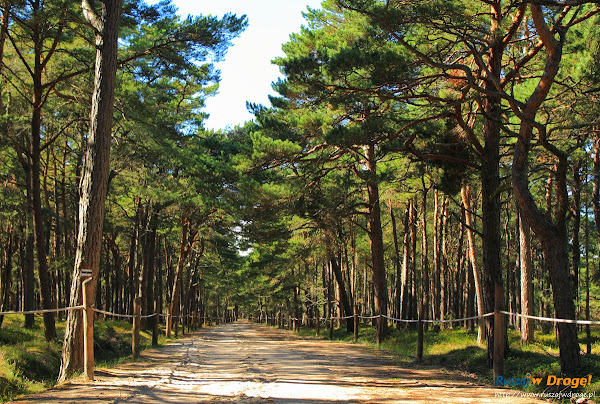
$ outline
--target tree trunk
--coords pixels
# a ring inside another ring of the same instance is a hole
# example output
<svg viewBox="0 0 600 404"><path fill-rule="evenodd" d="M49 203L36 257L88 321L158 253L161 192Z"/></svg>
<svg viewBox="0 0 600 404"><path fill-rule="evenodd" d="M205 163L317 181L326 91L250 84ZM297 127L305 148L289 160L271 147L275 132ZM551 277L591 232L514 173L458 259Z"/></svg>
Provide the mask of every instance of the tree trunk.
<svg viewBox="0 0 600 404"><path fill-rule="evenodd" d="M448 270L448 253L447 249L448 243L448 232L449 228L448 223L448 199L444 196L442 208L442 235L440 277L440 319L444 319L446 315L448 306L447 301L448 300L447 283L446 279ZM444 328L443 322L440 327Z"/></svg>
<svg viewBox="0 0 600 404"><path fill-rule="evenodd" d="M30 215L26 215L25 220L25 248L23 260L22 275L22 309L25 311L30 311L34 310L35 290L34 259L34 238ZM26 314L24 317L24 328L33 328L35 322L33 314ZM29 204L30 198L27 198Z"/></svg>
<svg viewBox="0 0 600 404"><path fill-rule="evenodd" d="M13 251L15 243L14 242L14 237L13 224L10 227L8 238L8 244L5 251L5 255L6 257L3 268L1 268L0 281L0 311L4 312L9 310L11 287L11 283ZM2 325L4 316L0 316L0 326Z"/></svg>
<svg viewBox="0 0 600 404"><path fill-rule="evenodd" d="M475 293L477 305L477 315L481 316L485 314L484 301L480 272L475 251L476 249L474 237L474 222L472 219L472 209L470 197L470 187L466 185L462 187L461 194L462 200L465 211L465 219L468 241L468 251L472 269L475 288ZM484 334L484 320L482 317L478 322L478 343L483 344L485 335Z"/></svg>
<svg viewBox="0 0 600 404"><path fill-rule="evenodd" d="M329 259L333 274L337 282L342 311L343 316L339 317L352 316L353 312L352 306L347 292L341 269L336 258L331 246L329 245L327 249L328 259ZM354 325L353 318L351 317L346 320L347 333L352 333L354 329Z"/></svg>
<svg viewBox="0 0 600 404"><path fill-rule="evenodd" d="M550 32L541 5L530 4L532 20L548 54L545 64L544 71L536 88L524 104L517 142L514 148L512 171L514 195L523 217L539 239L544 250L546 262L553 290L553 299L556 317L566 319L575 319L575 311L571 281L569 272L566 216L568 209L568 198L566 180L566 174L568 163L568 155L549 143L546 138L545 127L537 126L541 144L558 159L555 177L556 203L554 224L550 219L549 215L539 210L529 189L528 178L529 164L528 160L537 112L547 96L555 77L558 73L562 56L562 41L557 40ZM559 323L557 327L560 353L561 369L565 374L572 374L580 367L580 352L576 324Z"/></svg>
<svg viewBox="0 0 600 404"><path fill-rule="evenodd" d="M456 318L460 317L459 312L460 300L460 296L461 290L459 287L460 280L460 276L464 262L464 240L466 217L466 211L465 206L463 202L461 202L461 211L460 230L458 244L456 265L455 274L455 284L453 300L453 313Z"/></svg>
<svg viewBox="0 0 600 404"><path fill-rule="evenodd" d="M530 316L534 316L533 305L533 272L531 252L531 248L530 231L529 227L519 213L519 236L520 260L521 282L521 314ZM526 343L534 342L534 324L532 319L521 318L521 342Z"/></svg>
<svg viewBox="0 0 600 404"><path fill-rule="evenodd" d="M483 99L484 121L483 135L484 139L484 155L482 161L481 172L482 226L483 280L484 312L494 312L496 286L502 284L502 270L500 254L501 248L501 236L500 213L501 209L500 196L501 181L499 169L500 163L500 142L502 115L503 111L500 97L493 95L497 91L494 82L500 82L502 71L502 61L505 48L504 37L501 33L500 27L504 16L498 1L491 8L489 56L487 65L489 78L485 80L484 88L490 93ZM487 317L486 326L486 333L488 361L491 365L493 360L494 340L494 322L493 317Z"/></svg>
<svg viewBox="0 0 600 404"><path fill-rule="evenodd" d="M404 220L403 258L402 267L399 282L400 280L400 286L398 300L398 306L397 311L399 316L403 319L408 318L409 309L408 300L408 277L410 242L410 219L412 211L412 200L408 200ZM396 325L397 329L401 329L401 324L399 321Z"/></svg>
<svg viewBox="0 0 600 404"><path fill-rule="evenodd" d="M377 161L375 155L375 148L373 144L369 144L364 147L365 155L365 164L368 172L367 185L368 201L369 205L368 226L372 259L372 275L374 290L374 315L378 316L376 337L378 344L383 340L387 331L387 320L381 316L387 315L387 286L384 257L384 248L381 221L381 212L379 194L379 188L377 172Z"/></svg>
<svg viewBox="0 0 600 404"><path fill-rule="evenodd" d="M171 330L173 323L173 317L178 318L179 312L184 265L192 248L192 243L196 234L197 229L191 229L192 221L186 217L186 213L183 213L181 220L181 229L182 233L180 245L179 256L176 270L174 276L174 282L173 287L167 320L167 327L166 331L167 337L171 337Z"/></svg>
<svg viewBox="0 0 600 404"><path fill-rule="evenodd" d="M81 196L79 206L79 224L74 268L71 289L71 306L80 304L82 294L80 276L82 269L91 269L93 278L98 279L105 202L108 186L110 146L113 112L114 93L116 77L118 41L118 29L121 12L121 0L103 0L100 18L90 7L87 0L82 0L83 15L95 29L96 52L95 75L86 157L80 187ZM70 311L67 321L59 381L64 381L83 366L82 338L82 311Z"/></svg>
<svg viewBox="0 0 600 404"><path fill-rule="evenodd" d="M568 319L575 319L575 309L572 298L573 296L568 264L568 249L566 223L566 215L568 200L566 184L566 159L561 159L558 165L555 178L557 195L556 224L549 221L547 215L537 208L528 187L528 170L529 138L527 135L516 143L513 159L513 185L517 202L521 210L523 218L535 233L542 245L553 291L553 301L557 318ZM561 368L564 373L572 374L580 365L579 348L576 324L558 323L558 328ZM521 131L530 131L533 129L527 124L523 123Z"/></svg>
<svg viewBox="0 0 600 404"><path fill-rule="evenodd" d="M400 255L396 220L391 199L389 202L391 222L393 235L394 247L394 259L396 278L396 282L395 310L395 314L397 318L402 318L401 309L401 294L403 289L402 284L402 268L400 264ZM397 325L400 323L396 323Z"/></svg>
<svg viewBox="0 0 600 404"><path fill-rule="evenodd" d="M596 137L594 143L593 171L593 187L592 196L593 212L597 241L600 249L600 134L596 133Z"/></svg>
<svg viewBox="0 0 600 404"><path fill-rule="evenodd" d="M7 36L7 32L9 25L10 18L10 14L11 0L5 0L2 7L3 11L2 15L0 19L0 77L2 77L3 64L4 54L5 45ZM5 114L3 102L2 89L5 86L0 86L0 114ZM0 130L3 132L6 131L4 127L0 126Z"/></svg>
<svg viewBox="0 0 600 404"><path fill-rule="evenodd" d="M418 315L417 310L417 294L418 296L417 287L417 261L416 257L417 245L417 209L414 200L411 200L410 231L410 286L410 319L417 319Z"/></svg>
<svg viewBox="0 0 600 404"><path fill-rule="evenodd" d="M573 204L571 210L573 217L572 232L572 275L571 273L573 287L574 299L579 303L580 299L579 288L581 248L580 237L581 211L581 194L582 190L581 175L581 161L578 161L573 168L573 188L572 192L573 196Z"/></svg>
<svg viewBox="0 0 600 404"><path fill-rule="evenodd" d="M157 233L159 222L158 217L158 213L154 207L150 215L149 228L146 237L144 250L144 254L147 256L146 261L147 269L144 270L144 273L147 278L146 283L145 298L145 302L142 303L142 308L146 310L145 315L150 314L154 307L155 293L154 294L156 272L155 274L156 260ZM151 326L152 321L148 322Z"/></svg>
<svg viewBox="0 0 600 404"><path fill-rule="evenodd" d="M440 272L441 242L440 235L442 230L440 214L440 208L438 190L434 189L434 208L433 231L433 263L432 267L433 269L431 279L432 296L433 300L432 311L432 319L441 318L439 313L440 307L440 283L441 285Z"/></svg>
<svg viewBox="0 0 600 404"><path fill-rule="evenodd" d="M430 270L428 253L429 255L427 227L427 196L429 189L424 187L423 183L422 208L422 248L421 252L422 266L422 277L421 281L422 291L422 296L419 303L423 302L424 308L424 319L430 319L431 304L430 303ZM428 323L425 323L423 328L427 329Z"/></svg>

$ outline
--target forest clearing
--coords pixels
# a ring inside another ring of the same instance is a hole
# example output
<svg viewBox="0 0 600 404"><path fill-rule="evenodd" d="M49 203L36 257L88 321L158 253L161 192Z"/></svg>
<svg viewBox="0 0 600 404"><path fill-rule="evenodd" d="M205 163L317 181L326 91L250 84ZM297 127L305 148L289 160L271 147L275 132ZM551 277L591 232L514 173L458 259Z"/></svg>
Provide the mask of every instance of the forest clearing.
<svg viewBox="0 0 600 404"><path fill-rule="evenodd" d="M267 105L246 102L253 119L243 124L207 130L206 100L219 94L220 73L217 64L252 24L246 14L211 14L180 15L174 0L147 3L141 0L0 0L0 396L4 399L65 383L82 373L92 391L100 392L114 370L102 370L94 386L95 365L104 361L136 360L144 346L168 343L178 362L155 363L157 371L170 373L181 362L190 367L181 376L200 389L224 388L221 399L260 399L260 389L273 400L296 385L285 382L292 351L314 343L237 319L381 347L408 363L469 372L490 388L452 388L455 376L439 378L431 371L374 362L400 377L377 382L376 369L347 363L355 378L339 394L346 400L368 400L379 384L419 385L418 392L431 388L458 401L481 391L490 402L494 386L567 400L575 393L594 395L600 383L600 8L598 0L327 0L303 13L305 25L289 36L272 63L279 71ZM191 370L210 359L201 344L215 337L225 356L229 349L266 361L264 372L247 361L220 385L210 381L210 368ZM281 352L281 368L264 358L259 341ZM334 354L318 352L323 370L344 366ZM184 345L179 334L211 324L234 324L206 329ZM196 364L185 362L187 349L198 351ZM309 361L303 364L309 373L318 371ZM120 376L129 364L113 368ZM422 371L432 382L418 380ZM164 376L150 376L153 384Z"/></svg>

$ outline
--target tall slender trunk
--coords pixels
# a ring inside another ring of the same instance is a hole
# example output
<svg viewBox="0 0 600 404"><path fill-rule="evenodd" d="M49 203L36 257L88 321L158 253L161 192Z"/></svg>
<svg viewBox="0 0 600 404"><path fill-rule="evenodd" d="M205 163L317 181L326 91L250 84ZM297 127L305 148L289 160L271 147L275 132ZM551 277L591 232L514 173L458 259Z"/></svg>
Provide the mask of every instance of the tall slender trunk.
<svg viewBox="0 0 600 404"><path fill-rule="evenodd" d="M7 32L9 25L10 20L10 16L11 0L4 0L2 9L3 11L0 20L0 77L2 77L5 43L6 45ZM0 115L5 113L2 94L2 90L5 86L0 86ZM6 128L1 125L0 127L0 131L5 132Z"/></svg>
<svg viewBox="0 0 600 404"><path fill-rule="evenodd" d="M6 257L3 268L0 268L1 271L0 276L0 311L4 312L9 310L10 297L12 282L11 283L12 267L12 263L14 248L14 228L11 224L9 231L7 247L5 251ZM3 314L0 318L0 326L1 326L4 318Z"/></svg>
<svg viewBox="0 0 600 404"><path fill-rule="evenodd" d="M377 172L377 163L374 144L369 144L364 147L365 157L365 164L368 172L367 185L368 201L369 205L368 226L372 259L372 275L374 291L374 315L378 316L376 337L378 344L383 340L387 331L387 320L381 316L387 315L387 286L384 257L384 248L381 221L381 212L379 194L379 188Z"/></svg>
<svg viewBox="0 0 600 404"><path fill-rule="evenodd" d="M433 258L431 279L432 299L433 297L432 311L433 319L440 318L440 285L441 281L440 276L440 263L441 251L440 234L442 230L440 214L440 208L438 190L434 189L434 208L433 231Z"/></svg>
<svg viewBox="0 0 600 404"><path fill-rule="evenodd" d="M121 9L121 0L103 0L100 17L94 12L87 0L83 0L82 5L84 16L94 28L96 45L95 76L91 107L88 144L83 172L80 185L81 196L79 206L79 224L74 268L71 289L71 306L80 304L82 294L80 278L81 269L91 269L93 279L98 279L105 202L108 185L110 148L117 63L118 31ZM67 321L59 381L64 381L83 366L82 339L82 312L70 311Z"/></svg>
<svg viewBox="0 0 600 404"><path fill-rule="evenodd" d="M448 232L449 228L448 223L448 199L444 196L442 207L442 233L441 252L440 275L440 319L444 319L448 308L447 301L447 283L446 281L448 269L448 253L447 249L448 243ZM442 322L442 329L444 325Z"/></svg>
<svg viewBox="0 0 600 404"><path fill-rule="evenodd" d="M480 272L475 251L476 251L474 236L474 222L472 218L472 209L470 195L470 187L466 185L462 187L461 193L463 205L465 210L465 219L468 241L468 249L474 281L478 316L481 316L485 314L483 291ZM478 343L483 344L485 335L484 334L484 319L480 318L478 324Z"/></svg>
<svg viewBox="0 0 600 404"><path fill-rule="evenodd" d="M597 241L600 249L600 134L596 133L596 137L594 143L593 168L592 173L593 183L592 198L593 212Z"/></svg>
<svg viewBox="0 0 600 404"><path fill-rule="evenodd" d="M40 175L41 153L41 118L44 101L42 80L43 68L43 40L40 24L40 17L43 11L41 2L37 0L32 3L33 21L32 30L34 66L30 71L33 82L32 87L32 114L30 124L31 131L29 140L27 158L27 195L29 200L27 205L32 217L32 230L36 254L37 254L39 289L42 308L47 309L52 309L51 286L48 271L47 261L46 240L42 212ZM54 339L56 335L53 313L44 313L45 337L47 341Z"/></svg>
<svg viewBox="0 0 600 404"><path fill-rule="evenodd" d="M417 319L417 307L418 309L417 298L418 294L417 289L418 284L417 279L417 261L416 257L417 245L417 208L416 208L414 200L411 201L410 232L410 282L411 286L410 291L410 319Z"/></svg>
<svg viewBox="0 0 600 404"><path fill-rule="evenodd" d="M30 311L34 310L35 290L34 261L34 253L35 247L31 216L28 213L25 218L25 241L24 245L25 249L23 258L22 275L22 309L25 311ZM24 328L33 328L35 321L33 314L26 314L24 317ZM27 203L29 204L31 199L27 196Z"/></svg>
<svg viewBox="0 0 600 404"><path fill-rule="evenodd" d="M493 312L495 305L495 293L496 285L502 284L502 270L500 254L501 248L501 236L500 213L501 209L500 196L501 183L500 176L500 147L502 112L501 99L494 95L497 90L494 83L500 81L502 73L502 63L505 47L504 37L500 33L500 28L504 15L500 1L494 1L491 7L490 34L490 42L488 62L489 77L485 81L484 87L490 93L484 98L483 109L485 118L483 131L484 143L484 157L481 169L482 229L483 279L484 312ZM486 333L488 361L491 365L493 359L494 341L494 322L492 317L486 317Z"/></svg>
<svg viewBox="0 0 600 404"><path fill-rule="evenodd" d="M171 337L171 330L173 323L173 317L178 317L180 305L184 266L191 251L193 241L197 232L197 229L192 229L192 222L185 214L182 214L181 222L182 232L180 244L179 255L177 266L174 276L174 282L173 287L167 320L167 327L166 331L167 337Z"/></svg>
<svg viewBox="0 0 600 404"><path fill-rule="evenodd" d="M430 302L430 277L429 254L429 249L427 223L427 195L429 190L423 183L422 208L422 248L421 252L422 278L421 277L422 296L421 301L425 307L424 314L425 320L430 318L431 305ZM426 328L428 323L425 323Z"/></svg>
<svg viewBox="0 0 600 404"><path fill-rule="evenodd" d="M466 219L466 211L465 206L463 202L461 202L461 211L460 230L458 244L456 265L455 274L455 283L453 303L453 313L455 317L460 317L459 315L460 297L461 289L458 287L460 276L464 262L464 237L466 226L465 227Z"/></svg>
<svg viewBox="0 0 600 404"><path fill-rule="evenodd" d="M404 319L408 317L409 310L408 299L408 285L409 281L408 277L410 242L410 218L412 211L412 200L408 200L404 220L403 258L401 272L399 281L400 281L399 297L398 302L399 307L398 307L397 311L400 318ZM396 326L399 330L402 323L398 322Z"/></svg>
<svg viewBox="0 0 600 404"><path fill-rule="evenodd" d="M401 304L402 282L402 269L400 263L400 256L399 245L396 220L391 199L389 205L392 228L394 245L394 259L396 278L396 283L395 287L396 291L395 302L395 314L398 318L402 318L401 315Z"/></svg>
<svg viewBox="0 0 600 404"><path fill-rule="evenodd" d="M155 287L156 269L155 271L156 261L157 232L159 223L158 217L158 213L154 207L150 215L149 224L145 242L144 253L146 256L145 260L147 267L144 271L146 277L145 302L143 306L146 311L146 315L154 310L154 303L155 295L154 291Z"/></svg>
<svg viewBox="0 0 600 404"><path fill-rule="evenodd" d="M572 228L572 275L571 273L573 287L574 299L578 302L580 301L579 286L580 258L581 250L580 235L581 213L581 194L582 190L581 175L581 166L582 162L579 159L573 167L573 184L572 189L573 201L571 211L573 217Z"/></svg>
<svg viewBox="0 0 600 404"><path fill-rule="evenodd" d="M343 316L339 317L352 316L353 311L352 307L347 291L340 266L331 245L327 245L327 251L328 259L330 263L333 274L335 277L338 287L339 295ZM349 317L351 318L346 319L346 327L348 333L352 333L354 329L354 324L353 317Z"/></svg>

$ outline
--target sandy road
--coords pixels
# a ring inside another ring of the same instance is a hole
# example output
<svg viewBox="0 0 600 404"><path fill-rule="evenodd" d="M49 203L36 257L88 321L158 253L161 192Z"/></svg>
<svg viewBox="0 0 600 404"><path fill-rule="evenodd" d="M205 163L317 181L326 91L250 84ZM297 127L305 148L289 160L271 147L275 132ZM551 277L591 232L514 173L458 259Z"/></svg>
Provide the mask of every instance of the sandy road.
<svg viewBox="0 0 600 404"><path fill-rule="evenodd" d="M77 380L41 394L27 397L14 403L212 403L216 402L309 404L320 403L531 403L536 401L517 397L503 398L496 394L511 392L479 385L471 379L439 370L402 368L390 359L356 346L324 341L302 339L289 332L241 321L236 323L209 328L180 340L162 349L145 351L142 356L145 360L106 370L97 370L94 384Z"/></svg>

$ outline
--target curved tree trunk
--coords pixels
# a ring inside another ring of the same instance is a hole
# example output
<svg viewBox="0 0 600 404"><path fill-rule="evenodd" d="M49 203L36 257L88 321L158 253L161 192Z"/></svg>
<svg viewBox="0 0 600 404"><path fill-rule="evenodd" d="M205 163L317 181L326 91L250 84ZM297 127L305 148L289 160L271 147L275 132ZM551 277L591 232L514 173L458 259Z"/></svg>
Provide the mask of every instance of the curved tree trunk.
<svg viewBox="0 0 600 404"><path fill-rule="evenodd" d="M533 135L535 118L538 110L547 96L559 69L562 56L562 40L557 40L548 27L541 6L531 3L530 8L533 22L548 53L543 74L537 86L525 104L517 141L514 149L512 171L514 195L523 216L542 244L553 290L553 300L556 318L575 319L575 310L568 261L568 247L566 217L568 210L568 199L566 177L568 162L568 155L550 144L546 138L545 127L541 125L536 126L540 143L558 159L555 177L555 184L557 205L555 209L555 222L551 222L551 217L538 208L529 189L528 176L529 164L528 160L531 142ZM561 369L565 374L573 374L580 365L580 352L576 324L558 323L558 329Z"/></svg>

